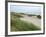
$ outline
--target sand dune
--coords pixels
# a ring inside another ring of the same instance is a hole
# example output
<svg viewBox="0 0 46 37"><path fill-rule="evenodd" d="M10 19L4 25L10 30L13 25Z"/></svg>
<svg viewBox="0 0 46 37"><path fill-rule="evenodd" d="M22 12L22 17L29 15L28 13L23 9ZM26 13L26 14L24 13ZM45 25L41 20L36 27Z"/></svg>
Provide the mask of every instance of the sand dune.
<svg viewBox="0 0 46 37"><path fill-rule="evenodd" d="M26 15L23 15L23 18L20 18L21 20L26 21L30 23L32 23L37 26L40 27L41 25L41 19L38 19L38 18L34 16L30 17Z"/></svg>

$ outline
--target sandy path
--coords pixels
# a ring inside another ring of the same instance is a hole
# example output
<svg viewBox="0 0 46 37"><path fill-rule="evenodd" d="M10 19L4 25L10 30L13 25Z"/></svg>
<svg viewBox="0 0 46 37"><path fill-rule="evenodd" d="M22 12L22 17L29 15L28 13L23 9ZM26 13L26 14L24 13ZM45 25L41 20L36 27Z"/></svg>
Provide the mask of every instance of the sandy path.
<svg viewBox="0 0 46 37"><path fill-rule="evenodd" d="M39 27L41 26L41 20L36 17L30 17L26 15L25 14L23 18L19 18L24 21L28 21L29 23L33 23L35 25Z"/></svg>

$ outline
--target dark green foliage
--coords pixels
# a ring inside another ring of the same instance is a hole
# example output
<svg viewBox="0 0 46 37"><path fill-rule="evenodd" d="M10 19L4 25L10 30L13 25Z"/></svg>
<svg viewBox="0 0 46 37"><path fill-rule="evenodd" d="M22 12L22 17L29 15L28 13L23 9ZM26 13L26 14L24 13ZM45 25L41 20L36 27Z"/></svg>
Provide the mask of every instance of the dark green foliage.
<svg viewBox="0 0 46 37"><path fill-rule="evenodd" d="M40 19L41 19L41 16L40 15L36 16Z"/></svg>

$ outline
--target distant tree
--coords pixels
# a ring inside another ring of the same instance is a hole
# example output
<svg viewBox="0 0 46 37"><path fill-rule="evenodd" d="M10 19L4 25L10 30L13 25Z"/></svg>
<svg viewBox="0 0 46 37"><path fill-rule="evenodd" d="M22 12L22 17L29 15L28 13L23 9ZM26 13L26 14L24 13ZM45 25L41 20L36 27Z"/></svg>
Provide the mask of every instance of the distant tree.
<svg viewBox="0 0 46 37"><path fill-rule="evenodd" d="M39 15L36 16L40 19L41 19L41 16Z"/></svg>

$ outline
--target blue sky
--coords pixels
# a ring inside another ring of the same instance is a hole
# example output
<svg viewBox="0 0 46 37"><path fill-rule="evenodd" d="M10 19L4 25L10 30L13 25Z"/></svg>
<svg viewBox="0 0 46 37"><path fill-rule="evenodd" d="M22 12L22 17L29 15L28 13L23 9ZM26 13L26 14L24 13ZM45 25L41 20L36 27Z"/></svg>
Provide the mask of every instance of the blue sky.
<svg viewBox="0 0 46 37"><path fill-rule="evenodd" d="M23 13L31 14L35 14L40 15L41 13L41 7L35 6L27 6L15 5L10 5L10 11L12 12Z"/></svg>

